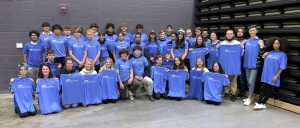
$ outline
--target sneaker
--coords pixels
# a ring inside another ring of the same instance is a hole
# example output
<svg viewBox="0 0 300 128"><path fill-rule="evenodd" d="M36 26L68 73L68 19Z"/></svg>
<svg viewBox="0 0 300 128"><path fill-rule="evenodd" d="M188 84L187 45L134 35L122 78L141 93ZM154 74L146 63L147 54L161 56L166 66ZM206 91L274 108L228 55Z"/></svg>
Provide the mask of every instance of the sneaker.
<svg viewBox="0 0 300 128"><path fill-rule="evenodd" d="M230 95L229 93L225 93L224 96L225 99L231 96Z"/></svg>
<svg viewBox="0 0 300 128"><path fill-rule="evenodd" d="M236 96L242 98L246 97L245 93L240 93Z"/></svg>
<svg viewBox="0 0 300 128"><path fill-rule="evenodd" d="M255 110L262 110L263 109L263 105L261 104L256 103L256 105L252 108Z"/></svg>
<svg viewBox="0 0 300 128"><path fill-rule="evenodd" d="M243 100L244 103L248 98L244 99Z"/></svg>
<svg viewBox="0 0 300 128"><path fill-rule="evenodd" d="M131 91L128 92L129 98L132 102L134 99L134 97Z"/></svg>
<svg viewBox="0 0 300 128"><path fill-rule="evenodd" d="M236 96L231 94L230 99L231 101L235 102L236 100Z"/></svg>
<svg viewBox="0 0 300 128"><path fill-rule="evenodd" d="M152 95L148 95L148 97L149 101L154 102L155 100Z"/></svg>
<svg viewBox="0 0 300 128"><path fill-rule="evenodd" d="M246 106L249 106L251 103L251 99L246 99L244 102L245 107Z"/></svg>
<svg viewBox="0 0 300 128"><path fill-rule="evenodd" d="M263 109L266 109L267 108L265 104L262 104Z"/></svg>

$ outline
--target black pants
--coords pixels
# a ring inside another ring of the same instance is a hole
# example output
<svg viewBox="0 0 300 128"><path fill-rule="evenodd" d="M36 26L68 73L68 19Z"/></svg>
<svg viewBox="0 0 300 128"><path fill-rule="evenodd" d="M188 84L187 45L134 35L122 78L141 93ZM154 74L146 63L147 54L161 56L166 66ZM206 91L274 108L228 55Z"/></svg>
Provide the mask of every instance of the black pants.
<svg viewBox="0 0 300 128"><path fill-rule="evenodd" d="M207 100L206 100L207 105L208 104L219 105L222 103L220 102L213 101Z"/></svg>
<svg viewBox="0 0 300 128"><path fill-rule="evenodd" d="M122 82L124 86L123 90L122 88L121 90L119 83L118 85L120 97L121 100L123 100L127 99L127 95L128 89L134 94L136 94L140 87L135 85L129 84L128 85L128 80L127 80L123 82Z"/></svg>
<svg viewBox="0 0 300 128"><path fill-rule="evenodd" d="M260 92L258 103L261 104L265 104L269 98L272 93L273 86L265 83L261 83Z"/></svg>
<svg viewBox="0 0 300 128"><path fill-rule="evenodd" d="M63 68L65 65L65 57L56 57L54 60L55 63L60 63L62 66Z"/></svg>

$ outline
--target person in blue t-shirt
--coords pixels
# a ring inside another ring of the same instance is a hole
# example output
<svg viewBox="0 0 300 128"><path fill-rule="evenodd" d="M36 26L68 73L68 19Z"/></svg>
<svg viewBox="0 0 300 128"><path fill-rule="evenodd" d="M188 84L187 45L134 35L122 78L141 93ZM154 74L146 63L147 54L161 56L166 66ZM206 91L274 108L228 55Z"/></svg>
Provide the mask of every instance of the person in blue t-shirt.
<svg viewBox="0 0 300 128"><path fill-rule="evenodd" d="M104 32L100 32L99 34L99 38L98 41L100 45L100 51L101 49L100 54L101 52L99 60L100 62L100 66L101 68L104 64L104 60L105 62L106 58L109 58L109 50L108 52L109 47L108 43L110 43L106 40L105 35L105 33Z"/></svg>
<svg viewBox="0 0 300 128"><path fill-rule="evenodd" d="M206 44L205 44L204 39L205 38L202 38L205 45L206 47L207 48L209 53L207 59L207 68L211 70L213 66L214 62L219 62L219 51L217 47L220 43L220 42L222 42L217 39L217 35L216 32L211 32L210 36L210 40L206 42L208 43Z"/></svg>
<svg viewBox="0 0 300 128"><path fill-rule="evenodd" d="M66 39L67 38L63 38L65 37L61 35L62 30L62 26L58 24L56 24L52 26L52 31L54 32L54 36L51 37L48 42L47 46L47 50L52 49L55 53L56 59L55 57L55 62L58 63L59 63L63 66L65 65L64 61L66 56L67 48L67 43L68 43Z"/></svg>
<svg viewBox="0 0 300 128"><path fill-rule="evenodd" d="M37 111L35 106L34 105L34 80L31 78L27 76L28 71L28 67L27 64L23 63L18 65L18 69L19 73L18 76L10 79L10 90L13 95L14 93L14 109L15 113L19 115L21 118L29 116L35 116Z"/></svg>
<svg viewBox="0 0 300 128"><path fill-rule="evenodd" d="M28 73L30 77L34 80L38 79L37 78L38 70L39 65L43 63L44 63L45 59L44 52L45 54L45 50L43 45L38 41L39 33L38 31L34 30L33 30L29 32L29 36L31 40L30 42L26 43L23 49L24 59L24 61L27 65L28 63Z"/></svg>
<svg viewBox="0 0 300 128"><path fill-rule="evenodd" d="M50 31L50 26L51 28L50 23L46 22L43 22L41 26L42 26L43 31L38 38L38 39L42 46L43 45L45 50L46 48L47 50L47 45L48 41L50 38L51 37L55 35Z"/></svg>
<svg viewBox="0 0 300 128"><path fill-rule="evenodd" d="M132 37L135 37L135 35L138 34L142 35L141 36L141 43L145 43L143 44L147 43L148 38L146 34L144 33L143 32L144 26L141 24L137 24L136 27L136 34L135 34L132 35Z"/></svg>
<svg viewBox="0 0 300 128"><path fill-rule="evenodd" d="M142 37L140 33L137 33L134 35L135 41L131 44L130 49L130 54L132 57L134 53L133 52L133 48L136 46L140 46L142 48L141 55L144 56L145 47L145 43L143 41L142 43L141 37Z"/></svg>
<svg viewBox="0 0 300 128"><path fill-rule="evenodd" d="M195 36L194 34L195 37L202 36L201 33L201 28L197 26L194 28L194 32Z"/></svg>
<svg viewBox="0 0 300 128"><path fill-rule="evenodd" d="M187 42L190 49L191 46L192 48L197 39L196 38L198 37L193 37L193 34L191 29L189 28L187 29L186 30L186 35L185 39Z"/></svg>
<svg viewBox="0 0 300 128"><path fill-rule="evenodd" d="M145 88L148 92L148 99L153 102L154 101L153 96L153 82L151 78L149 76L149 68L148 61L143 55L142 57L141 50L142 52L142 47L138 46L135 46L133 49L134 54L130 61L132 65L133 71L134 76L132 84L134 86L142 87L144 85Z"/></svg>
<svg viewBox="0 0 300 128"><path fill-rule="evenodd" d="M166 30L166 35L165 39L169 41L172 40L171 33L173 33L173 26L171 25L167 25Z"/></svg>
<svg viewBox="0 0 300 128"><path fill-rule="evenodd" d="M287 56L285 52L287 49L288 43L287 45L287 40L277 37L272 37L268 42L272 43L273 44L269 46L272 48L266 48L272 50L269 52L267 52L261 57L264 58L264 62L262 74L261 79L261 84L259 96L259 99L253 109L257 110L266 109L266 105L265 105L269 98L272 93L272 89L280 86L280 76L283 70L285 70L287 66Z"/></svg>
<svg viewBox="0 0 300 128"><path fill-rule="evenodd" d="M115 58L113 58L116 62L119 58L120 60L119 51L122 49L128 49L126 50L130 51L130 43L125 41L125 39L124 34L120 33L118 35L118 41L116 42L115 43L113 50L113 57Z"/></svg>
<svg viewBox="0 0 300 128"><path fill-rule="evenodd" d="M167 82L164 78L168 70L167 68L163 67L163 56L159 55L155 57L156 65L152 66L150 72L151 70L151 76L150 74L152 81L153 79L154 96L153 94L155 100L160 100L160 96L161 97L165 99L167 98L167 93L166 88Z"/></svg>
<svg viewBox="0 0 300 128"><path fill-rule="evenodd" d="M165 33L162 29L159 33L159 40L158 38L157 42L159 45L159 51L160 55L165 56L163 55L170 54L170 51L172 50L168 49L167 49L166 45L169 41L170 40L166 40L165 37Z"/></svg>
<svg viewBox="0 0 300 128"><path fill-rule="evenodd" d="M207 44L209 41L210 43L209 34L208 30L204 29L204 31L203 29L201 35L204 39L204 43Z"/></svg>
<svg viewBox="0 0 300 128"><path fill-rule="evenodd" d="M157 42L157 38L155 32L153 32L153 31L149 33L148 41L145 46L145 56L149 61L152 66L155 62L155 56L159 55L159 47L160 47L158 43Z"/></svg>
<svg viewBox="0 0 300 128"><path fill-rule="evenodd" d="M206 58L206 56L209 52L207 47L206 49L205 43L204 45L203 38L200 36L196 38L198 39L194 42L193 47L189 48L189 55L190 67L191 69L195 67L196 63L196 61L199 57L200 58L205 62Z"/></svg>
<svg viewBox="0 0 300 128"><path fill-rule="evenodd" d="M140 87L132 85L133 77L134 76L133 71L132 65L128 59L129 53L130 52L126 49L121 49L119 53L120 59L119 59L116 61L114 66L119 76L119 87L120 99L124 100L127 99L127 93L129 96L130 100L134 100L134 96L137 92L137 91Z"/></svg>
<svg viewBox="0 0 300 128"><path fill-rule="evenodd" d="M244 101L244 105L246 106L250 105L253 99L253 95L255 86L256 78L258 71L259 68L260 70L261 64L262 58L261 58L264 52L264 42L256 36L257 31L258 33L256 25L252 25L248 28L249 30L250 38L242 42L242 45L244 45L245 52L244 55L243 67L245 68L246 73L246 77L248 84L249 91L248 98L243 100Z"/></svg>
<svg viewBox="0 0 300 128"><path fill-rule="evenodd" d="M86 33L87 33L86 36L87 36L87 40L85 44L85 50L87 53L87 57L93 60L93 62L95 66L95 70L98 71L99 71L100 67L100 63L99 60L101 52L100 45L96 39L95 41L93 34L93 30L89 29L88 29Z"/></svg>
<svg viewBox="0 0 300 128"><path fill-rule="evenodd" d="M188 70L190 66L189 61L187 58L188 52L188 47L189 49L187 41L185 39L185 31L181 28L178 32L178 37L174 44L172 49L171 50L171 56L173 59L177 56L181 57L181 58L184 62L185 64L188 68Z"/></svg>
<svg viewBox="0 0 300 128"><path fill-rule="evenodd" d="M97 23L91 23L89 27L89 30L90 28L93 32L93 40L97 41L99 39L98 32L99 27Z"/></svg>
<svg viewBox="0 0 300 128"><path fill-rule="evenodd" d="M174 59L172 58L171 58L170 54L166 54L164 57L163 62L162 62L164 67L168 68L166 69L171 69L172 68L174 63Z"/></svg>
<svg viewBox="0 0 300 128"><path fill-rule="evenodd" d="M115 29L115 25L112 23L107 23L106 26L105 40L107 41L108 45L109 58L113 58L113 54L112 54L115 42L117 41L117 36L114 30Z"/></svg>
<svg viewBox="0 0 300 128"><path fill-rule="evenodd" d="M54 61L55 57L55 54L53 50L48 50L47 53L47 57L48 61L46 62L47 66L48 64L54 77L59 77L59 72L62 67L63 66L59 63L55 63Z"/></svg>
<svg viewBox="0 0 300 128"><path fill-rule="evenodd" d="M81 38L82 36L82 28L80 27L76 27L74 30L74 39L73 39L69 42L68 49L70 57L74 60L73 61L74 65L77 70L81 71L84 65L86 57L87 57L87 51L85 51L85 41Z"/></svg>
<svg viewBox="0 0 300 128"><path fill-rule="evenodd" d="M223 86L225 86L229 85L230 81L229 83L228 75L225 74L220 63L219 62L215 62L213 65L213 67L212 72L208 73L207 72L204 76L204 98L207 104L209 104L220 105L222 101L222 94Z"/></svg>
<svg viewBox="0 0 300 128"><path fill-rule="evenodd" d="M126 23L121 23L119 27L120 33L122 33L124 37L124 41L128 43L130 44L128 45L131 45L134 39L133 38L132 34L128 32L127 31L128 28Z"/></svg>
<svg viewBox="0 0 300 128"><path fill-rule="evenodd" d="M65 38L67 42L67 49L69 44L73 38L72 37L71 27L69 26L64 26L63 29L63 33ZM68 51L67 54L68 56Z"/></svg>
<svg viewBox="0 0 300 128"><path fill-rule="evenodd" d="M38 95L38 102L41 113L42 114L48 114L61 112L61 108L59 92L60 92L59 80L53 76L50 67L46 64L42 64L39 68L39 76L38 74L39 79L35 82L37 83L36 91Z"/></svg>

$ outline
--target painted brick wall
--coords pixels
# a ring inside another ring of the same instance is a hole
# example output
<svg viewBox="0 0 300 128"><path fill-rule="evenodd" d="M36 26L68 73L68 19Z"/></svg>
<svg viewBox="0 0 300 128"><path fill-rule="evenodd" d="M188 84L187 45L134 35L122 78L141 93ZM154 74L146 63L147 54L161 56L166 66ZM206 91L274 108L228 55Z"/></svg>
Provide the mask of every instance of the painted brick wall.
<svg viewBox="0 0 300 128"><path fill-rule="evenodd" d="M99 24L103 31L107 22L113 22L117 27L120 23L125 22L129 25L130 32L134 32L135 25L139 23L143 24L146 32L153 30L157 32L161 29L165 29L166 25L171 24L177 31L180 27L185 28L190 27L193 23L193 16L194 0L0 0L0 91L3 90L8 89L8 79L16 75L16 67L19 62L22 62L22 54L21 49L16 49L16 42L20 42L25 43L28 39L28 32L33 29L41 30L40 26L43 21L48 21L52 24L58 23L58 24L74 26L77 25L81 25L86 28L90 23L95 22ZM59 10L59 4L66 3L68 7L67 13L61 14Z"/></svg>

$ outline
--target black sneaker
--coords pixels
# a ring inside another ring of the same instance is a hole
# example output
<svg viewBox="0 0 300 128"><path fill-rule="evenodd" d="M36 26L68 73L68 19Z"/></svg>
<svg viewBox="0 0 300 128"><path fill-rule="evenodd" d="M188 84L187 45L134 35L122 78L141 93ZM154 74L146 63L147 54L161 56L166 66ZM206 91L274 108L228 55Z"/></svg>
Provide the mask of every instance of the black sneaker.
<svg viewBox="0 0 300 128"><path fill-rule="evenodd" d="M155 93L154 95L154 99L159 100L160 100L160 93Z"/></svg>
<svg viewBox="0 0 300 128"><path fill-rule="evenodd" d="M244 98L246 97L245 93L239 93L237 96L237 97Z"/></svg>
<svg viewBox="0 0 300 128"><path fill-rule="evenodd" d="M230 97L230 94L229 93L225 93L224 96L225 99Z"/></svg>
<svg viewBox="0 0 300 128"><path fill-rule="evenodd" d="M179 97L175 99L178 101L181 101L183 99Z"/></svg>
<svg viewBox="0 0 300 128"><path fill-rule="evenodd" d="M148 95L148 99L152 102L156 101L155 100L152 95Z"/></svg>
<svg viewBox="0 0 300 128"><path fill-rule="evenodd" d="M168 99L167 93L164 93L161 95L163 99Z"/></svg>
<svg viewBox="0 0 300 128"><path fill-rule="evenodd" d="M231 101L235 102L236 100L236 96L231 94L230 99Z"/></svg>

